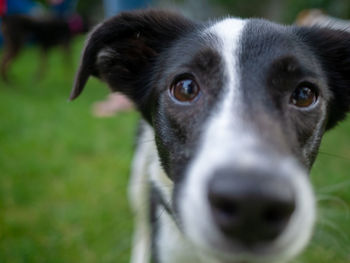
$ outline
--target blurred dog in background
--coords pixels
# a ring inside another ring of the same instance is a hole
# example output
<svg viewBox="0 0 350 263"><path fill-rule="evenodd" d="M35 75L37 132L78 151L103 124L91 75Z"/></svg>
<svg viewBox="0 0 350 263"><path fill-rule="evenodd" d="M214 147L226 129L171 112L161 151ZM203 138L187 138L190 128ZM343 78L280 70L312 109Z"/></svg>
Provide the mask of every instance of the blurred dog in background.
<svg viewBox="0 0 350 263"><path fill-rule="evenodd" d="M299 13L295 22L298 26L309 26L326 27L341 30L350 31L350 22L349 20L341 19L334 17L330 16L322 10L318 9L307 9Z"/></svg>
<svg viewBox="0 0 350 263"><path fill-rule="evenodd" d="M71 55L71 48L70 48L73 37L79 34L88 32L89 28L89 22L78 15L74 15L69 19L65 19L48 16L46 17L34 17L22 15L9 15L2 18L2 29L4 40L4 50L0 68L1 70L1 76L4 81L8 83L8 74L10 66L27 42L33 42L40 48L40 61L37 76L42 77L47 67L47 56L50 49L54 47L61 47L66 57L67 63L69 63Z"/></svg>

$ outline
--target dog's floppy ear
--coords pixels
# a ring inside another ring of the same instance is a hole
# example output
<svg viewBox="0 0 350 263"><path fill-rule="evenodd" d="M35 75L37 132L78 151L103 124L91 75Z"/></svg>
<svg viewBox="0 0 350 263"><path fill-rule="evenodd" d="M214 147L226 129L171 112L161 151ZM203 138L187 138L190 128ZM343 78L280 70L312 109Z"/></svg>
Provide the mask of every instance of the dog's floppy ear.
<svg viewBox="0 0 350 263"><path fill-rule="evenodd" d="M113 91L120 91L126 94L137 104L141 103L146 92L147 80L152 70L152 64L155 60L158 54L168 47L177 39L194 28L195 24L189 20L180 15L166 11L149 9L144 11L135 11L122 13L104 22L95 28L88 39L82 55L81 64L76 77L74 86L70 96L71 100L75 99L82 92L87 81L90 75L96 76L106 82Z"/></svg>
<svg viewBox="0 0 350 263"><path fill-rule="evenodd" d="M350 33L344 30L338 30L324 27L302 27L298 29L298 31L302 38L311 48L315 53L318 58L327 77L328 86L330 87L333 97L330 102L328 120L326 129L331 129L340 121L344 119L346 115L350 110Z"/></svg>

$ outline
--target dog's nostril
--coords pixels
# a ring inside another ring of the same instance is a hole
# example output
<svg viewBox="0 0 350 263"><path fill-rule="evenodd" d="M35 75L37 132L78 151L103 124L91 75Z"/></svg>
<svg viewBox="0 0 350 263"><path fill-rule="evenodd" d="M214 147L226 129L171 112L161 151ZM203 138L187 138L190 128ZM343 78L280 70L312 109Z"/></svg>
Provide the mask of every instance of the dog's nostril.
<svg viewBox="0 0 350 263"><path fill-rule="evenodd" d="M249 175L240 176L229 174L216 174L209 183L208 190L208 197L211 210L214 221L222 233L228 238L248 246L253 246L260 243L273 241L280 235L287 225L291 216L295 209L295 202L294 193L292 187L288 181L277 176Z"/></svg>
<svg viewBox="0 0 350 263"><path fill-rule="evenodd" d="M238 212L237 209L238 209L236 204L229 200L223 198L219 198L213 201L214 206L218 212L227 217L234 217L237 213Z"/></svg>
<svg viewBox="0 0 350 263"><path fill-rule="evenodd" d="M293 202L289 203L282 203L274 204L269 207L268 207L263 211L262 218L266 224L276 224L274 225L282 224L286 221L285 220L289 218L294 211L295 207Z"/></svg>
<svg viewBox="0 0 350 263"><path fill-rule="evenodd" d="M220 227L221 229L225 229L225 231L229 231L235 224L236 221L239 220L239 214L238 207L235 203L230 200L221 197L217 197L212 195L210 199L212 199L210 201L212 205L212 210L215 215L216 219L216 221L220 222Z"/></svg>

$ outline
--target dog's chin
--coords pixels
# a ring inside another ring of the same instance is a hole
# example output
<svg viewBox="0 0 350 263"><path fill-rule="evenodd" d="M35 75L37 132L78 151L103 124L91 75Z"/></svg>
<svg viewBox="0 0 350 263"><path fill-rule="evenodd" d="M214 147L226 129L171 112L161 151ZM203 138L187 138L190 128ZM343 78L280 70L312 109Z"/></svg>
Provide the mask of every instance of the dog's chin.
<svg viewBox="0 0 350 263"><path fill-rule="evenodd" d="M198 251L197 254L202 255L200 263L281 263L285 263L296 257L306 246L311 238L313 227L313 222L310 220L307 228L301 227L298 228L297 222L291 223L284 232L276 239L274 241L258 243L251 245L244 244L239 241L232 240L232 238L228 239L219 234L215 231L202 229L202 237L197 236L187 236L187 237Z"/></svg>
<svg viewBox="0 0 350 263"><path fill-rule="evenodd" d="M300 250L295 251L291 253L288 248L283 248L274 242L270 243L266 243L254 245L246 245L235 242L223 240L220 242L211 242L208 240L208 246L209 247L205 248L198 246L198 251L201 251L197 254L202 254L201 262L206 263L266 263L284 263L288 261L296 256Z"/></svg>
<svg viewBox="0 0 350 263"><path fill-rule="evenodd" d="M253 245L245 245L238 242L234 242L231 240L213 240L209 238L204 241L205 245L201 241L201 244L194 244L198 251L197 254L199 255L201 263L284 263L288 262L296 256L306 246L307 242L299 243L296 247L294 242L291 239L289 246L283 247L278 241Z"/></svg>
<svg viewBox="0 0 350 263"><path fill-rule="evenodd" d="M299 220L303 219L298 215L295 216L299 218L291 219L295 222L291 222L283 233L273 241L267 242L256 243L253 245L249 244L245 244L237 240L229 239L219 234L215 230L201 229L202 236L188 236L188 238L197 250L201 258L200 262L207 263L279 263L285 263L296 257L306 246L311 238L313 227L313 218L307 219L307 227L299 227Z"/></svg>

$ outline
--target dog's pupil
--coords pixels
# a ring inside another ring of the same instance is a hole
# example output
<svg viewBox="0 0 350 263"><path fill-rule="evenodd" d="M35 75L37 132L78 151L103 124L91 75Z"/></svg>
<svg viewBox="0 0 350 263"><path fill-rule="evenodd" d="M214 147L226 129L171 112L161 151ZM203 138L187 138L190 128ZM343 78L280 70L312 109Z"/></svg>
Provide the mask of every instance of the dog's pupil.
<svg viewBox="0 0 350 263"><path fill-rule="evenodd" d="M189 101L194 99L198 91L198 88L196 84L192 80L188 79L184 80L182 80L177 83L174 89L174 97L180 101Z"/></svg>
<svg viewBox="0 0 350 263"><path fill-rule="evenodd" d="M190 96L195 92L193 92L194 90L192 81L188 80L184 80L186 81L183 81L182 90L185 95Z"/></svg>
<svg viewBox="0 0 350 263"><path fill-rule="evenodd" d="M315 102L315 95L314 90L308 87L301 87L297 89L296 89L293 94L292 97L292 103L297 106L300 107L307 107L311 105L311 104Z"/></svg>

